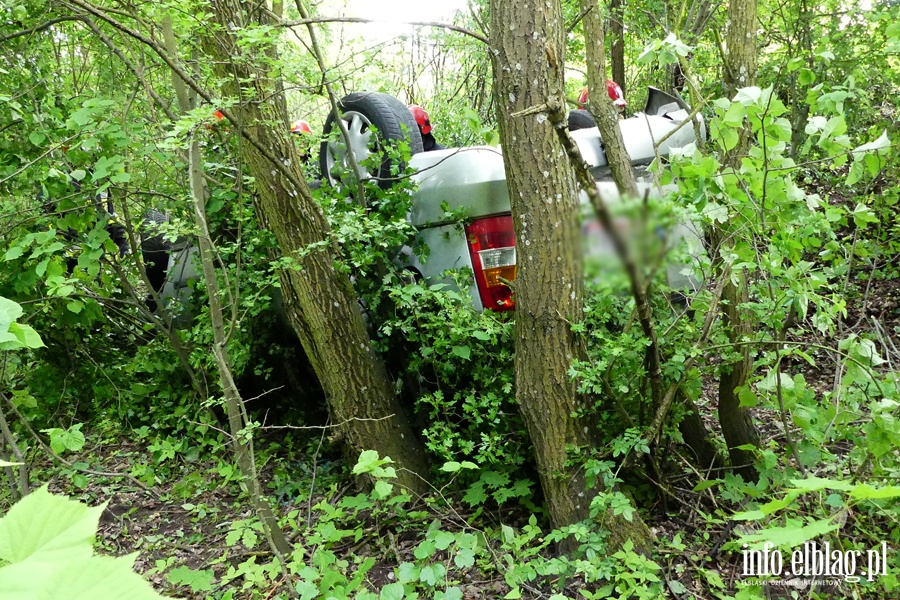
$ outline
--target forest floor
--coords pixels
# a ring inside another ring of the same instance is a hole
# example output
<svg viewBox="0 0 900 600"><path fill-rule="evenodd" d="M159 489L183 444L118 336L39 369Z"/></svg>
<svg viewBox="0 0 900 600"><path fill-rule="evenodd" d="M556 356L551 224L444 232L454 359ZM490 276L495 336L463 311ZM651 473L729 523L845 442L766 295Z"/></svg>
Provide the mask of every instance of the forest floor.
<svg viewBox="0 0 900 600"><path fill-rule="evenodd" d="M234 599L277 598L283 582L282 573L260 569L272 556L264 537L251 525L253 514L235 483L221 484L221 461L197 458L194 462L173 458L157 475L158 483L150 486L134 478L134 465L153 453L145 443L112 438L103 443L84 450L76 457L86 478L76 487L76 469L48 463L34 471L49 477L50 488L93 504L108 500L97 540L102 552L118 555L140 552L135 567L166 595L199 600L231 587ZM720 578L725 592L740 582L740 554L719 551L732 534L732 528L706 517L715 501L690 491L694 484L686 473L672 473L672 487L684 493L683 500L656 501L646 518L659 539L671 539L680 534L688 546L681 554L672 551L657 558L666 580L683 585L684 592L670 597L712 599L710 571ZM317 440L309 439L305 449L288 458L275 459L261 470L263 479L281 514L290 514L289 540L303 545L314 505L357 494L358 490L340 474L339 457L320 452ZM331 549L353 563L367 557L376 559L365 579L373 592L394 581L394 569L402 562L415 562L415 550L425 531L439 522L442 529L459 532L473 516L433 504L417 514L418 522L402 524L393 532L373 523L371 518L341 525L360 531ZM848 313L842 324L845 332L868 332L888 345L900 346L900 279L860 281L848 296ZM466 570L455 567L447 553L437 555L447 566L446 578L460 588L465 599L504 598L510 591L499 564L480 564ZM801 360L786 366L786 373L803 373L809 385L821 393L832 389L840 368L833 355L818 350L809 352L816 362L815 367ZM785 427L777 411L756 414L764 444L775 439L787 453ZM522 598L548 598L555 593L566 592L575 599L580 583L572 580L561 589L523 588ZM502 522L519 528L527 521L527 510L479 516L479 522ZM714 381L709 381L705 392L708 427L716 430ZM279 474L274 462L303 464L296 479ZM825 345L834 343L807 333L802 341Z"/></svg>

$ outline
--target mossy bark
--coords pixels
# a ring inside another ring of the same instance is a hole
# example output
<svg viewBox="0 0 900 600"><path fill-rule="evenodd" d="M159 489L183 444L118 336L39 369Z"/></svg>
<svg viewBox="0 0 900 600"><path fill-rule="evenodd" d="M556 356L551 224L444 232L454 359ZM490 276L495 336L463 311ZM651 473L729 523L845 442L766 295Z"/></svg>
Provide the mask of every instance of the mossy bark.
<svg viewBox="0 0 900 600"><path fill-rule="evenodd" d="M579 417L582 399L568 373L572 360L580 354L571 325L582 320L583 298L583 277L578 195L574 174L546 111L516 115L552 100L562 102L563 57L565 49L560 4L555 0L492 0L491 5L491 53L493 64L495 102L498 109L507 180L516 235L518 272L514 287L516 303L516 398L534 446L537 464L552 526L563 526L589 517L591 501L601 489L586 490L580 467L570 465L567 447L593 447L597 438L594 426ZM632 522L608 513L601 518L605 526L617 533L616 544L632 539L638 549L650 547L650 532L638 517Z"/></svg>
<svg viewBox="0 0 900 600"><path fill-rule="evenodd" d="M242 129L240 151L249 173L254 177L259 206L285 257L295 261L295 266L281 271L282 292L287 315L305 350L325 393L332 416L344 440L355 452L370 449L395 460L400 484L417 495L426 492L428 471L424 447L404 414L381 360L374 352L350 279L334 266L340 258L323 211L310 195L289 130L285 101L275 78L270 76L275 53L274 44L240 45L238 37L241 29L270 24L268 13L259 6L237 0L211 0L216 26L203 45L215 62L217 74L222 79L224 95L242 100L225 113L233 117L231 126Z"/></svg>

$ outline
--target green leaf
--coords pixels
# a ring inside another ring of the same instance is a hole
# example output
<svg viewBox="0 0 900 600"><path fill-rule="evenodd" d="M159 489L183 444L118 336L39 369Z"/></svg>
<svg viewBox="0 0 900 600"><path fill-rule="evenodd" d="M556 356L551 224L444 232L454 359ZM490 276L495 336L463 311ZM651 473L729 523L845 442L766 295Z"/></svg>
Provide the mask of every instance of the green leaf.
<svg viewBox="0 0 900 600"><path fill-rule="evenodd" d="M30 326L17 323L11 323L8 327L8 331L16 338L20 347L33 348L45 347L38 333Z"/></svg>
<svg viewBox="0 0 900 600"><path fill-rule="evenodd" d="M425 540L419 544L414 552L415 557L420 560L424 560L430 558L434 553L436 549L435 541L431 540Z"/></svg>
<svg viewBox="0 0 900 600"><path fill-rule="evenodd" d="M91 121L91 114L89 110L85 108L81 108L70 115L70 120L73 125L67 122L67 127L74 129L78 127L82 127Z"/></svg>
<svg viewBox="0 0 900 600"><path fill-rule="evenodd" d="M459 551L454 558L454 563L458 569L467 569L473 566L475 562L475 553L472 549L464 548L459 550Z"/></svg>
<svg viewBox="0 0 900 600"><path fill-rule="evenodd" d="M864 484L860 484L851 489L849 495L853 498L858 500L879 499L884 499L900 497L900 486L888 486L879 488L875 488Z"/></svg>
<svg viewBox="0 0 900 600"><path fill-rule="evenodd" d="M301 580L294 586L301 600L312 600L319 597L319 589L315 584L305 580Z"/></svg>
<svg viewBox="0 0 900 600"><path fill-rule="evenodd" d="M822 131L822 138L827 139L841 135L847 132L847 128L846 121L842 115L839 115L828 120Z"/></svg>
<svg viewBox="0 0 900 600"><path fill-rule="evenodd" d="M676 579L668 579L668 585L671 591L677 596L687 594L687 588Z"/></svg>
<svg viewBox="0 0 900 600"><path fill-rule="evenodd" d="M420 573L420 581L431 587L436 587L439 583L443 581L446 575L446 569L442 563L435 563L433 564L422 567Z"/></svg>
<svg viewBox="0 0 900 600"><path fill-rule="evenodd" d="M60 563L31 560L22 563L0 568L0 587L3 591L3 600L58 600L61 596L68 600L162 600L163 596L156 593L133 569L135 555L125 557L87 556Z"/></svg>
<svg viewBox="0 0 900 600"><path fill-rule="evenodd" d="M704 208L702 212L703 216L707 218L711 222L726 223L729 219L729 213L727 207L724 206L713 201L709 201Z"/></svg>
<svg viewBox="0 0 900 600"><path fill-rule="evenodd" d="M16 259L23 255L25 249L22 245L17 245L9 248L5 253L4 260L9 261Z"/></svg>
<svg viewBox="0 0 900 600"><path fill-rule="evenodd" d="M506 600L517 600L521 598L521 592L520 587L516 586L503 598Z"/></svg>
<svg viewBox="0 0 900 600"><path fill-rule="evenodd" d="M806 86L810 85L815 82L816 78L815 73L811 70L807 68L804 68L800 70L798 77L798 81L800 85Z"/></svg>
<svg viewBox="0 0 900 600"><path fill-rule="evenodd" d="M373 450L364 450L360 455L356 465L354 465L352 472L356 475L370 472L385 463L380 460L377 452Z"/></svg>
<svg viewBox="0 0 900 600"><path fill-rule="evenodd" d="M215 578L215 573L211 570L194 570L186 566L181 566L173 569L166 575L166 579L174 585L184 585L190 588L193 592L210 591L213 589L212 583Z"/></svg>
<svg viewBox="0 0 900 600"><path fill-rule="evenodd" d="M67 451L78 451L82 449L85 443L85 435L80 431L83 425L82 423L78 423L65 430L58 428L45 429L41 431L50 435L50 442L51 450L57 454L61 454Z"/></svg>
<svg viewBox="0 0 900 600"><path fill-rule="evenodd" d="M62 562L91 556L94 535L101 515L105 509L106 503L92 508L73 500L50 494L45 486L28 495L13 506L0 521L0 560L16 564L36 554L44 562Z"/></svg>
<svg viewBox="0 0 900 600"><path fill-rule="evenodd" d="M515 538L515 531L509 525L503 524L501 527L501 536L504 543L508 544L512 542Z"/></svg>
<svg viewBox="0 0 900 600"><path fill-rule="evenodd" d="M46 136L37 132L33 132L28 135L29 140L32 144L36 146L40 146L46 140Z"/></svg>
<svg viewBox="0 0 900 600"><path fill-rule="evenodd" d="M878 223L880 218L868 207L860 203L858 203L851 214L855 225L860 228L865 228L870 223Z"/></svg>
<svg viewBox="0 0 900 600"><path fill-rule="evenodd" d="M799 494L795 492L792 494L788 494L783 498L773 500L761 506L760 511L766 515L770 515L783 509L793 504Z"/></svg>
<svg viewBox="0 0 900 600"><path fill-rule="evenodd" d="M742 125L744 119L747 111L745 106L740 103L737 102L731 103L726 112L722 118L723 122L732 126L738 126Z"/></svg>
<svg viewBox="0 0 900 600"><path fill-rule="evenodd" d="M450 532L444 531L440 531L435 535L434 540L436 549L441 550L446 550L449 546L455 542L456 538L454 534Z"/></svg>
<svg viewBox="0 0 900 600"><path fill-rule="evenodd" d="M403 584L398 582L385 585L381 590L379 598L381 600L402 600L405 594Z"/></svg>
<svg viewBox="0 0 900 600"><path fill-rule="evenodd" d="M762 549L766 543L779 548L792 548L802 544L807 541L822 537L838 529L840 525L833 522L831 518L824 518L803 526L793 522L783 527L769 527L755 534L743 536L737 541L741 544L748 543L751 550Z"/></svg>
<svg viewBox="0 0 900 600"><path fill-rule="evenodd" d="M739 391L739 402L741 407L754 407L758 405L759 401L757 396L752 390L747 387L742 387Z"/></svg>
<svg viewBox="0 0 900 600"><path fill-rule="evenodd" d="M7 325L13 322L23 314L23 310L19 304L0 296L0 325Z"/></svg>
<svg viewBox="0 0 900 600"><path fill-rule="evenodd" d="M447 588L444 594L444 600L463 600L463 593L461 589L457 586L453 586Z"/></svg>
<svg viewBox="0 0 900 600"><path fill-rule="evenodd" d="M795 479L790 481L791 485L797 490L804 492L820 491L825 489L848 490L853 488L853 485L845 481L839 481L812 476L805 479Z"/></svg>
<svg viewBox="0 0 900 600"><path fill-rule="evenodd" d="M738 102L745 106L751 106L757 104L762 95L762 89L758 87L754 86L739 89L734 99L735 102Z"/></svg>
<svg viewBox="0 0 900 600"><path fill-rule="evenodd" d="M418 580L420 571L418 566L409 562L404 562L399 565L398 572L398 581L401 583L410 583Z"/></svg>
<svg viewBox="0 0 900 600"><path fill-rule="evenodd" d="M471 506L483 503L487 497L483 484L476 482L470 486L463 497L463 501L467 502Z"/></svg>
<svg viewBox="0 0 900 600"><path fill-rule="evenodd" d="M889 148L891 143L887 135L887 131L885 129L882 134L875 141L864 144L856 148L852 151L855 157L860 157L865 153L877 151Z"/></svg>
<svg viewBox="0 0 900 600"><path fill-rule="evenodd" d="M375 497L379 499L383 499L387 497L392 493L393 489L393 485L381 479L380 479L374 484L374 489Z"/></svg>
<svg viewBox="0 0 900 600"><path fill-rule="evenodd" d="M461 468L461 464L457 462L453 461L447 461L441 466L440 470L444 472L453 473L458 472Z"/></svg>
<svg viewBox="0 0 900 600"><path fill-rule="evenodd" d="M712 480L706 480L702 481L695 486L692 491L697 492L702 492L723 482L722 480L714 479Z"/></svg>
<svg viewBox="0 0 900 600"><path fill-rule="evenodd" d="M736 513L730 518L735 521L756 521L764 519L766 515L763 511L759 510L753 510L749 511L744 511Z"/></svg>
<svg viewBox="0 0 900 600"><path fill-rule="evenodd" d="M453 355L457 356L466 360L469 360L471 355L471 351L469 346L454 346L451 351Z"/></svg>

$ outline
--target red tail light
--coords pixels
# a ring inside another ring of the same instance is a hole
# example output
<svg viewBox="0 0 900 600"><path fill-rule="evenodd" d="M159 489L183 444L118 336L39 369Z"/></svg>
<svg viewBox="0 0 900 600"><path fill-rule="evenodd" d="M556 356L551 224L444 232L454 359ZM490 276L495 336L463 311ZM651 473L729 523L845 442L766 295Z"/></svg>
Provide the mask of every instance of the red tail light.
<svg viewBox="0 0 900 600"><path fill-rule="evenodd" d="M512 289L505 282L512 282L516 276L516 251L512 217L507 215L477 219L465 228L476 282L483 306L498 311L504 311L513 309Z"/></svg>

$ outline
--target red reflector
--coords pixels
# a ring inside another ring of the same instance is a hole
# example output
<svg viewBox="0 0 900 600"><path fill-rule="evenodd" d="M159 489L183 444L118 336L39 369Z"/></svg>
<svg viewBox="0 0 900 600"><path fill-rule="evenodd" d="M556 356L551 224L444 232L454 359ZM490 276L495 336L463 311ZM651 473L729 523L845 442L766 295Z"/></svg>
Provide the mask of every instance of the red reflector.
<svg viewBox="0 0 900 600"><path fill-rule="evenodd" d="M516 260L515 241L512 217L508 215L477 219L465 228L477 286L483 306L498 311L504 311L514 309L512 291L506 282L512 282L516 276Z"/></svg>

